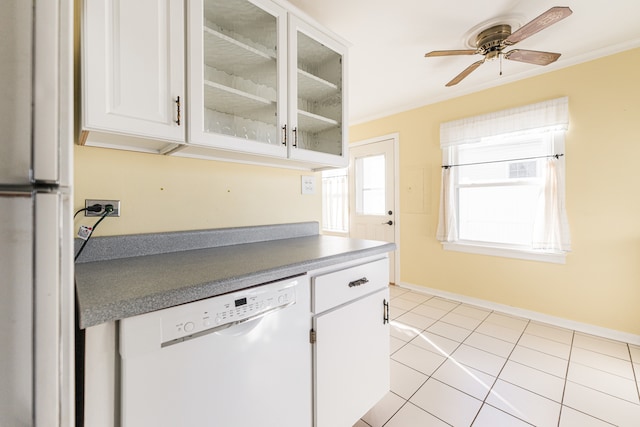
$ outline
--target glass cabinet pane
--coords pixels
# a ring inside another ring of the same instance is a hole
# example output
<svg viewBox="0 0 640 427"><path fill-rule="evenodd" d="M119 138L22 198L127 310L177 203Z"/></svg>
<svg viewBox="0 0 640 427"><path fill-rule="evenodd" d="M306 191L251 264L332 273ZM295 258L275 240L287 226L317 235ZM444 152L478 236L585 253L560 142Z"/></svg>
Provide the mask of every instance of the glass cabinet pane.
<svg viewBox="0 0 640 427"><path fill-rule="evenodd" d="M294 137L298 148L341 156L343 151L342 136L342 55L303 33L297 32L297 127Z"/></svg>
<svg viewBox="0 0 640 427"><path fill-rule="evenodd" d="M277 45L278 41L278 18L246 0L203 0L203 54L204 60L203 81L204 132L234 136L238 138L278 145L278 99L277 95L278 83Z"/></svg>

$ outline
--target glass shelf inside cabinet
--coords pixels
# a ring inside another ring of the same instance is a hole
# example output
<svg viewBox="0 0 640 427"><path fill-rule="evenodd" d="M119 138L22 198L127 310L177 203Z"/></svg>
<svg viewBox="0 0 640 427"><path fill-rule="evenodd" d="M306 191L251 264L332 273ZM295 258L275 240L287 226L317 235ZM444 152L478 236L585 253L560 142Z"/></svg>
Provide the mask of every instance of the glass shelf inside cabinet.
<svg viewBox="0 0 640 427"><path fill-rule="evenodd" d="M220 133L268 143L276 143L275 139L277 123L277 85L278 73L276 44L277 40L277 18L246 0L204 0L203 41L203 86L205 117L207 122L205 131L212 133Z"/></svg>
<svg viewBox="0 0 640 427"><path fill-rule="evenodd" d="M298 96L304 99L321 99L339 93L339 87L335 84L325 80L312 74L298 68Z"/></svg>
<svg viewBox="0 0 640 427"><path fill-rule="evenodd" d="M302 32L298 32L297 38L298 46L297 80L298 98L297 112L298 126L298 148L338 155L342 155L342 56L318 41L311 38Z"/></svg>
<svg viewBox="0 0 640 427"><path fill-rule="evenodd" d="M339 125L338 121L302 110L298 110L298 128L307 132L318 133L327 130L333 129Z"/></svg>

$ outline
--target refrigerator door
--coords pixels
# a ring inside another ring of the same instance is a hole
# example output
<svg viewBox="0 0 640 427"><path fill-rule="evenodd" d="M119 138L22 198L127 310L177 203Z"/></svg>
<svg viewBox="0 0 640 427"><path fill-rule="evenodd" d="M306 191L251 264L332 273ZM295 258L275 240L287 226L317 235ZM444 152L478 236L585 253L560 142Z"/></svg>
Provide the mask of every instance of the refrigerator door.
<svg viewBox="0 0 640 427"><path fill-rule="evenodd" d="M58 427L74 425L74 392L73 301L73 253L65 249L71 247L72 232L71 196L64 192L20 192L0 191L0 255L0 271L2 276L0 290L0 375L2 381L0 388L0 426L49 426Z"/></svg>
<svg viewBox="0 0 640 427"><path fill-rule="evenodd" d="M33 381L32 367L33 361L33 285L33 199L31 193L16 193L0 192L0 243L0 271L2 276L0 290L0 376L2 383L0 390L0 426L32 426L33 391L32 387Z"/></svg>
<svg viewBox="0 0 640 427"><path fill-rule="evenodd" d="M63 192L35 193L34 268L34 370L36 381L34 393L36 426L69 426L73 417L74 352L73 341L74 328L73 321L73 266L72 253L66 248L71 248L72 242L71 225L72 219L70 195Z"/></svg>
<svg viewBox="0 0 640 427"><path fill-rule="evenodd" d="M31 179L32 85L32 51L33 35L32 18L33 6L32 1L16 0L11 0L2 2L2 11L0 15L0 82L0 130L0 185L25 185L30 183Z"/></svg>
<svg viewBox="0 0 640 427"><path fill-rule="evenodd" d="M23 185L39 183L67 186L71 185L73 137L73 2L68 0L35 2L23 0L3 0L0 19L0 100L0 181L0 186Z"/></svg>
<svg viewBox="0 0 640 427"><path fill-rule="evenodd" d="M33 116L33 181L59 184L59 137L58 133L59 113L59 79L60 73L58 62L60 46L57 42L60 32L58 1L48 1L46 2L35 2L34 17L35 27L34 36L35 40L34 58L35 62L33 95L34 99Z"/></svg>

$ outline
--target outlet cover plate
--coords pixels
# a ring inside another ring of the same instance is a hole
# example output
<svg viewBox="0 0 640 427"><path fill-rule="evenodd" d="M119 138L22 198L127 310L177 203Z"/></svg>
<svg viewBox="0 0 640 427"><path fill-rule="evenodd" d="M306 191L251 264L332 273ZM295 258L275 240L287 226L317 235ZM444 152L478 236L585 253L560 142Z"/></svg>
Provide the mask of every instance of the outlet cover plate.
<svg viewBox="0 0 640 427"><path fill-rule="evenodd" d="M85 210L85 217L98 217L103 215L104 213L104 206L109 205L113 205L114 210L106 216L111 217L120 217L120 200L115 200L93 199L85 199L85 208L89 207L95 204L102 204L103 208L100 212L92 212Z"/></svg>

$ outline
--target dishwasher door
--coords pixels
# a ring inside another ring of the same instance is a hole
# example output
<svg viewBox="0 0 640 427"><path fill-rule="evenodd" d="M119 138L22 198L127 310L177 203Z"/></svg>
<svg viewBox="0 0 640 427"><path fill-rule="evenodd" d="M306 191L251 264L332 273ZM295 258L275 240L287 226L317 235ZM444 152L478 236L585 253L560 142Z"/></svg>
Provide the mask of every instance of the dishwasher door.
<svg viewBox="0 0 640 427"><path fill-rule="evenodd" d="M312 425L311 347L309 342L310 314L309 280L306 275L126 319L120 321L121 389L121 427L174 427L178 426L237 427L303 427Z"/></svg>

